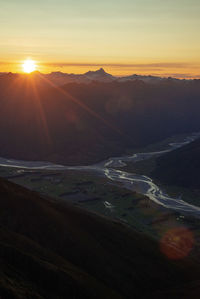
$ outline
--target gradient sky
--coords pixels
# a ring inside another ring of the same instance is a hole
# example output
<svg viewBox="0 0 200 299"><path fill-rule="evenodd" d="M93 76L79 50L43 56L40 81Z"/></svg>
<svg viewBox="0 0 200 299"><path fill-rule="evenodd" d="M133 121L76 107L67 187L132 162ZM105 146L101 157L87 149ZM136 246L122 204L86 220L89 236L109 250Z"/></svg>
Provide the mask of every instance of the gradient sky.
<svg viewBox="0 0 200 299"><path fill-rule="evenodd" d="M200 20L200 0L194 0L83 0L0 0L0 71L21 71L21 62L29 57L37 61L38 69L43 72L60 71L80 73L103 66L106 70L116 75L136 73L144 74L171 75L182 77L198 77L200 73L200 40L199 36Z"/></svg>

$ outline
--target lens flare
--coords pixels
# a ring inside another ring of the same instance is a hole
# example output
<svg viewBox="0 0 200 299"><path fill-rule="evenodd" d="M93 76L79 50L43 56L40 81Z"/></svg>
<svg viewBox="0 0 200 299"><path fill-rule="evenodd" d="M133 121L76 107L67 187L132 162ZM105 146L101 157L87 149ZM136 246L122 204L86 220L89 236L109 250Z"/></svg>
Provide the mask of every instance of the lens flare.
<svg viewBox="0 0 200 299"><path fill-rule="evenodd" d="M162 253L170 259L174 260L181 259L182 259L189 255L194 245L194 237L192 232L188 229L184 227L177 227L166 232L162 238L160 242L160 248Z"/></svg>

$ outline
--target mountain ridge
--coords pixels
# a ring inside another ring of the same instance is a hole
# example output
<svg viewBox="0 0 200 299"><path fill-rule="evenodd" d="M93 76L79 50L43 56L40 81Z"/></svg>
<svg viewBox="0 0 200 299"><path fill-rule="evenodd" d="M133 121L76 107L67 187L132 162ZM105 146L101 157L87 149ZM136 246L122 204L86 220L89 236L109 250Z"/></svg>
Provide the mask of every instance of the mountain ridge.
<svg viewBox="0 0 200 299"><path fill-rule="evenodd" d="M66 202L62 202L43 196L0 178L0 255L1 265L0 294L4 299L13 298L65 298L69 296L79 298L161 298L170 291L175 293L172 298L180 298L176 294L176 287L181 288L184 295L188 293L186 285L192 283L196 280L196 294L199 289L199 271L197 263L189 258L176 262L168 260L160 251L159 243L117 221L109 219L87 211Z"/></svg>
<svg viewBox="0 0 200 299"><path fill-rule="evenodd" d="M29 74L19 73L0 73L0 78L3 78L5 76L29 76L38 75L48 79L49 80L53 83L59 86L70 83L83 83L87 84L93 81L108 82L116 81L118 82L122 82L139 80L145 82L145 83L158 84L159 82L171 80L174 81L187 81L189 82L193 80L200 80L200 79L180 79L173 77L162 77L150 75L142 75L136 74L121 76L113 76L112 74L108 73L101 67L95 71L88 71L82 74L68 73L57 71L49 73L42 73L38 71L35 71Z"/></svg>
<svg viewBox="0 0 200 299"><path fill-rule="evenodd" d="M200 106L199 98L200 94L200 81L162 81L156 85L138 80L122 82L115 81L107 82L92 81L88 84L82 83L70 83L60 87L38 74L32 75L22 75L15 77L15 75L8 75L5 79L0 78L0 134L1 138L0 151L0 156L19 160L46 161L66 165L86 165L96 163L111 157L126 154L126 150L133 150L178 134L194 132L200 130L199 110Z"/></svg>

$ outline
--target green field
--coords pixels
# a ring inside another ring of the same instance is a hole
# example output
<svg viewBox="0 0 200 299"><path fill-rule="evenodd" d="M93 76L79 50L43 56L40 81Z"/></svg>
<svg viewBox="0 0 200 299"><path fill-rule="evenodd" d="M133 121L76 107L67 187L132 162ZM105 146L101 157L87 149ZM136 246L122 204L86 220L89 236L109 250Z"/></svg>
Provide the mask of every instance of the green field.
<svg viewBox="0 0 200 299"><path fill-rule="evenodd" d="M61 201L69 201L73 203L98 214L104 215L110 218L117 219L129 225L139 231L147 233L155 237L159 237L166 230L170 227L179 226L184 219L179 218L177 213L173 211L165 209L149 200L147 197L128 190L119 185L115 185L110 181L103 177L94 175L92 172L70 171L49 171L45 170L39 171L28 171L21 169L14 168L0 167L0 176L5 177L14 182L27 188L49 196Z"/></svg>

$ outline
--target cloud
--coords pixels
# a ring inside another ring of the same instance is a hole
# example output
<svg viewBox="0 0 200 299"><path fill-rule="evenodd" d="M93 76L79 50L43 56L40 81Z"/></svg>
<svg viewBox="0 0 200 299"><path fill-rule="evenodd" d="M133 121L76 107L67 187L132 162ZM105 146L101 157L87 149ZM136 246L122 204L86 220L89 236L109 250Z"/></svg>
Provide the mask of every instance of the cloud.
<svg viewBox="0 0 200 299"><path fill-rule="evenodd" d="M199 68L199 65L195 63L196 64L188 63L176 62L168 63L170 62L152 63L88 63L70 62L49 62L44 64L46 65L44 66L53 67L97 67L101 66L103 67L107 67L120 68L118 67L126 68L130 68L149 69L155 69L155 70L159 68L160 70L163 68L177 68L181 69L188 68Z"/></svg>

